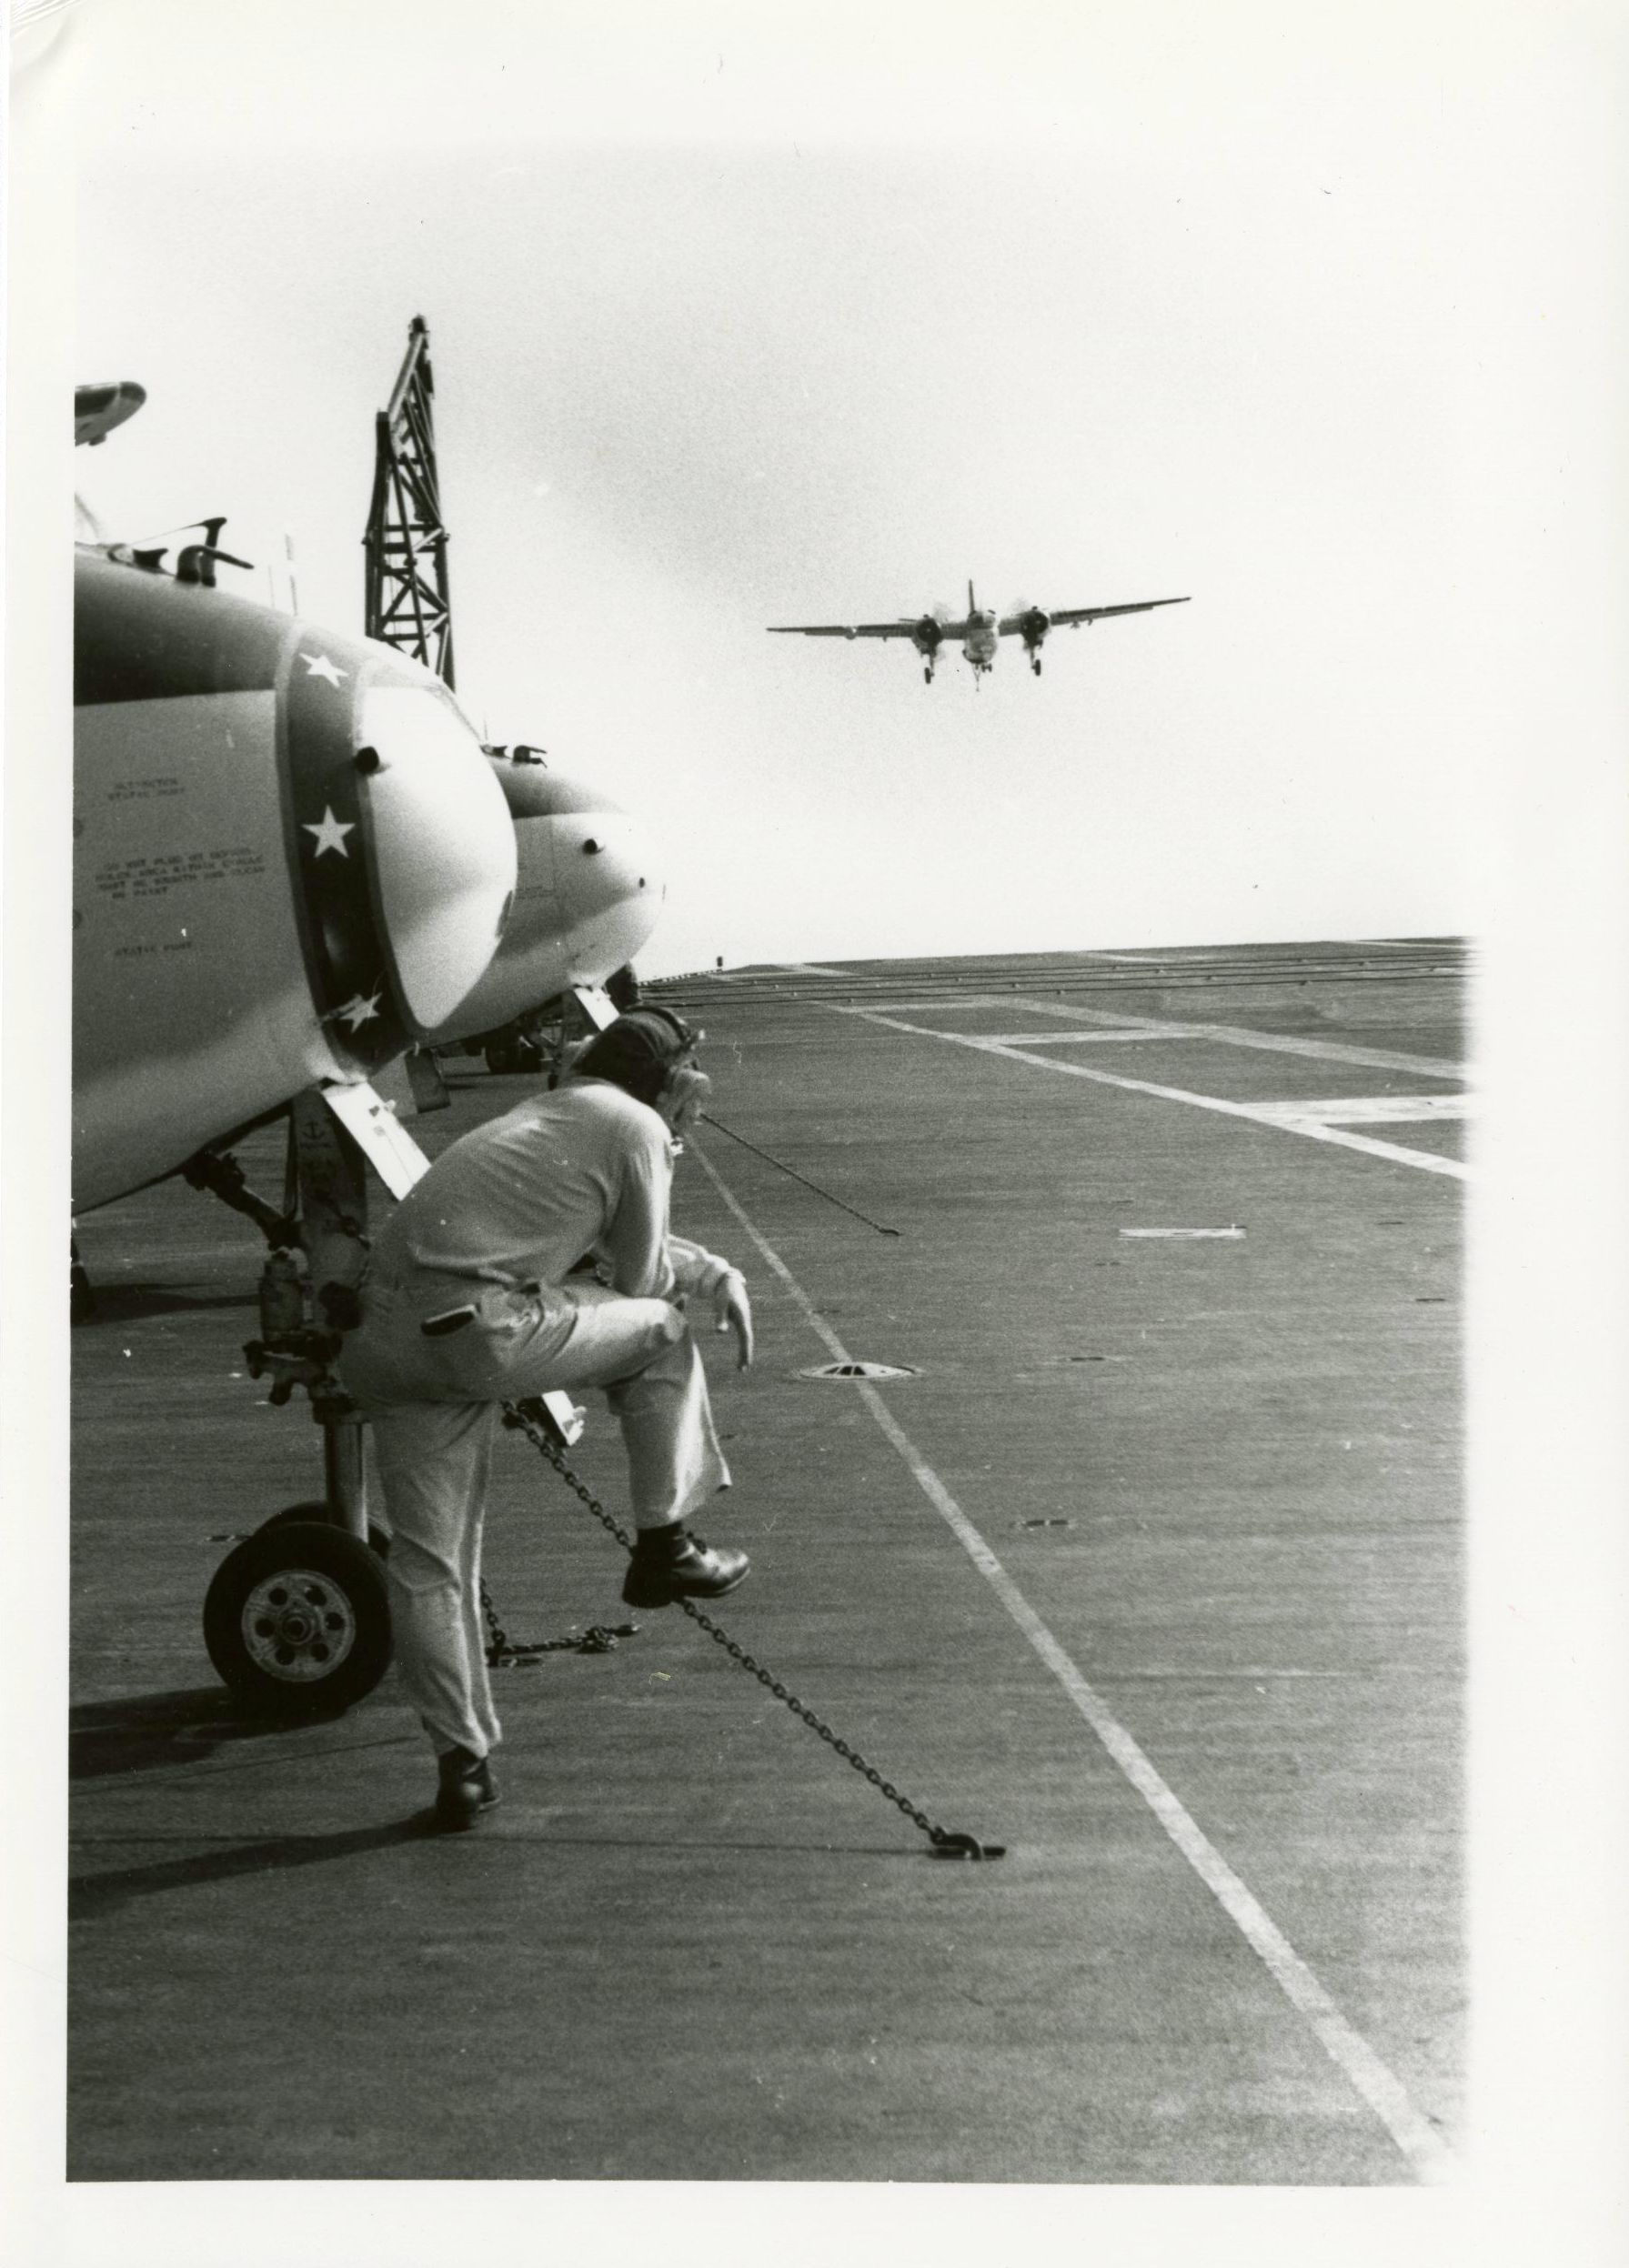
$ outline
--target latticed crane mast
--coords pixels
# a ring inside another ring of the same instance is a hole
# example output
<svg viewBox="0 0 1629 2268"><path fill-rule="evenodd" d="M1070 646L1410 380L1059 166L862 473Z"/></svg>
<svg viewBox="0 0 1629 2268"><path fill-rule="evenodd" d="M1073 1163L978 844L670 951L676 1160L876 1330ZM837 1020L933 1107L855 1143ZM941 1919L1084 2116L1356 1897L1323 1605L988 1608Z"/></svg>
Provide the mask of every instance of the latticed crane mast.
<svg viewBox="0 0 1629 2268"><path fill-rule="evenodd" d="M447 533L441 521L432 416L433 383L427 324L417 316L410 324L407 353L387 407L376 418L376 470L365 543L367 568L366 633L418 659L452 687L455 678L447 555Z"/></svg>

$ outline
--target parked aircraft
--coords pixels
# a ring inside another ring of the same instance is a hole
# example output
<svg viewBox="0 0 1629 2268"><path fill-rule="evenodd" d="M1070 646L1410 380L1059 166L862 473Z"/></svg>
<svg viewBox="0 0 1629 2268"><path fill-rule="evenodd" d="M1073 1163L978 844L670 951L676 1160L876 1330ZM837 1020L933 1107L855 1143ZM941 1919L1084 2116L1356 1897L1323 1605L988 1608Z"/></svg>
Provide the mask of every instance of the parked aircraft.
<svg viewBox="0 0 1629 2268"><path fill-rule="evenodd" d="M1081 608L1047 610L1026 604L1003 617L996 609L978 607L971 581L968 584L968 610L964 620L951 621L944 609L882 623L801 626L769 626L772 633L855 638L909 638L924 659L924 683L931 683L941 647L946 640L961 641L963 654L975 673L975 683L993 667L1000 637L1021 635L1034 675L1041 674L1041 648L1051 629L1060 626L1076 627L1102 618L1189 601L1182 597Z"/></svg>
<svg viewBox="0 0 1629 2268"><path fill-rule="evenodd" d="M377 1684L391 1656L378 1530L369 1520L362 1423L331 1375L333 1336L359 1274L367 1206L363 1156L397 1196L425 1159L367 1081L408 1049L486 1030L572 989L591 1019L615 1012L598 987L626 968L652 928L664 891L638 829L605 796L548 769L529 748L487 748L439 676L389 644L338 635L216 588L216 568L247 565L222 548L218 517L176 555L103 540L82 506L93 539L76 545L73 1190L79 1213L177 1171L255 1219L272 1249L260 1284L261 1339L245 1348L252 1376L271 1375L274 1402L303 1386L324 1429L324 1497L274 1514L227 1555L210 1580L203 1617L209 1658L245 1706L280 1714L344 1707ZM287 1114L298 1185L297 1219L249 1192L225 1146L255 1125ZM75 433L91 444L141 405L141 389L126 385L80 393ZM550 1420L568 1440L581 1415L557 1395Z"/></svg>
<svg viewBox="0 0 1629 2268"><path fill-rule="evenodd" d="M81 1211L172 1171L316 1084L360 1081L412 1046L489 1028L573 986L598 984L628 963L651 930L664 894L651 855L634 823L598 791L484 745L438 677L390 647L331 633L214 587L219 521L166 573L162 553L83 543L76 551L74 1196Z"/></svg>

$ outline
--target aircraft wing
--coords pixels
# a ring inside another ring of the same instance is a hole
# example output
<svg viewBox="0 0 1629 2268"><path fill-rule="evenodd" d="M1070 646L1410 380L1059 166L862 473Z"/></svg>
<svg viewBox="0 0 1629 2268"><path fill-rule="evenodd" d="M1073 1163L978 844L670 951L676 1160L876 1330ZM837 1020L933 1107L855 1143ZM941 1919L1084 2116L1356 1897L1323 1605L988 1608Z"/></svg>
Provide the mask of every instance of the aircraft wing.
<svg viewBox="0 0 1629 2268"><path fill-rule="evenodd" d="M1061 625L1074 626L1103 617L1149 610L1157 607L1190 602L1187 596L1151 601L1126 603L1095 607L1050 610L1050 623L1054 627ZM1024 617L1021 613L1001 619L1000 629L1002 635L1015 634L1022 627Z"/></svg>
<svg viewBox="0 0 1629 2268"><path fill-rule="evenodd" d="M792 626L767 626L771 634L795 634L841 637L851 639L858 637L910 637L920 617L912 617L886 623L849 625ZM944 625L946 635L960 635L958 626Z"/></svg>

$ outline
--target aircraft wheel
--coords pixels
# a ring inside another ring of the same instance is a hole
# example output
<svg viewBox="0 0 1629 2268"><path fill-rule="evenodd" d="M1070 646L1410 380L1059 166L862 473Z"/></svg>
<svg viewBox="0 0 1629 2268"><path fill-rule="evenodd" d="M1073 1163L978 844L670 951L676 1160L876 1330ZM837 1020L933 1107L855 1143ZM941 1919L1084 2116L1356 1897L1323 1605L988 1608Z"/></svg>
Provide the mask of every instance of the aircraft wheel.
<svg viewBox="0 0 1629 2268"><path fill-rule="evenodd" d="M537 1071L542 1065L542 1050L535 1041L522 1034L511 1034L488 1044L485 1051L488 1069L493 1075L503 1076L523 1075Z"/></svg>
<svg viewBox="0 0 1629 2268"><path fill-rule="evenodd" d="M325 1500L317 1500L294 1504L268 1517L254 1532L257 1536L297 1521L315 1521L337 1528ZM387 1556L391 1540L390 1531L377 1522L369 1520L367 1539L369 1549L380 1558Z"/></svg>
<svg viewBox="0 0 1629 2268"><path fill-rule="evenodd" d="M203 1621L206 1644L213 1665L239 1702L259 1713L286 1719L338 1713L376 1688L391 1660L391 1634L384 1573L374 1550L327 1520L276 1518L232 1551L217 1570L206 1596Z"/></svg>

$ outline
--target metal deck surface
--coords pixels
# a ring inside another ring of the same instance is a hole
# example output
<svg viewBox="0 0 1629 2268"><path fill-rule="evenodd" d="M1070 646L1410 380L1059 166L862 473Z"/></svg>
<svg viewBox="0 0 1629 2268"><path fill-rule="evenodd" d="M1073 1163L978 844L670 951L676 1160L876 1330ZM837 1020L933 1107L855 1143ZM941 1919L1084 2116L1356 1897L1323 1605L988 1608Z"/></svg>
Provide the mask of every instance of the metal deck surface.
<svg viewBox="0 0 1629 2268"><path fill-rule="evenodd" d="M1438 2176L1454 2140L1463 2057L1460 1230L1468 1108L1460 947L1399 941L733 971L651 988L707 1026L714 1115L679 1170L676 1223L744 1267L756 1301L759 1361L745 1380L708 1350L735 1488L699 1525L752 1553L752 1575L717 1620L933 1821L1008 1847L999 1862L937 1861L917 1827L676 1611L649 1616L610 1653L557 1652L498 1680L505 1802L476 1835L421 1837L429 1751L391 1681L344 1719L278 1731L235 1716L204 1656L198 1608L228 1539L320 1488L319 1436L300 1406L273 1411L243 1368L261 1252L250 1226L178 1183L148 1189L80 1223L101 1311L75 1332L70 2177L80 2182L328 2178L1388 2186ZM528 1639L622 1620L618 1550L521 1441L506 1435L493 1490L487 1571L503 1622ZM452 1108L412 1121L432 1152L524 1089L454 1062ZM615 1512L623 1509L618 1443L598 1401L573 1462ZM255 1185L277 1194L281 1142L267 1134L240 1152ZM908 1370L879 1385L804 1376L843 1360Z"/></svg>

